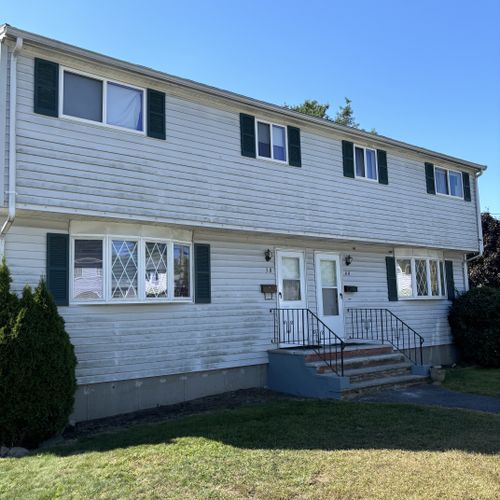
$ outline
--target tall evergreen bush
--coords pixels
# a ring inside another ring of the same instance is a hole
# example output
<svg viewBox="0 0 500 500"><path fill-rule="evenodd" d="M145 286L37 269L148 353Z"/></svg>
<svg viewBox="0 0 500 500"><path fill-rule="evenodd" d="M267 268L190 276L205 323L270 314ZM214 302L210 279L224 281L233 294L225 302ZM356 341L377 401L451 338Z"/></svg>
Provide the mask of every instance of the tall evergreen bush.
<svg viewBox="0 0 500 500"><path fill-rule="evenodd" d="M14 310L14 318L8 319L5 325L0 331L0 443L9 446L15 445L33 447L63 429L73 408L76 385L75 373L76 359L73 348L63 322L43 279L33 293L30 287L25 287L22 298ZM10 303L7 291L1 289L2 299ZM10 283L4 276L2 284Z"/></svg>

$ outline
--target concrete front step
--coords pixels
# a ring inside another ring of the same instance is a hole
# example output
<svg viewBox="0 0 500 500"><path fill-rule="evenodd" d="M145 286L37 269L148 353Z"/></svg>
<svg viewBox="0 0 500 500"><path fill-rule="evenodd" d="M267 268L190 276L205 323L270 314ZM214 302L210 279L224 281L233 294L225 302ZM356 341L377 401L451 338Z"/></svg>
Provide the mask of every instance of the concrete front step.
<svg viewBox="0 0 500 500"><path fill-rule="evenodd" d="M344 362L351 358L355 358L388 354L394 353L392 346L388 345L372 345L366 344L364 345L349 345L344 348ZM313 351L313 352L305 355L305 363L319 361L326 359L338 359L340 356L340 349L337 350L332 347L331 351L327 349L318 353Z"/></svg>
<svg viewBox="0 0 500 500"><path fill-rule="evenodd" d="M331 370L322 358L312 349L276 349L269 352L268 385L271 389L300 396L315 397L326 399L339 399L362 393L425 382L427 378L429 366L416 366L411 363L399 352L393 350L391 346L377 344L347 345L344 354L344 376L340 375Z"/></svg>
<svg viewBox="0 0 500 500"><path fill-rule="evenodd" d="M388 365L384 365L373 367L367 367L343 371L345 376L349 377L350 384L354 384L360 382L375 379L379 379L398 376L411 375L411 363L402 362Z"/></svg>
<svg viewBox="0 0 500 500"><path fill-rule="evenodd" d="M412 375L402 375L372 379L354 383L350 383L348 388L342 391L342 398L346 399L362 394L390 388L403 387L426 382L429 378L427 376L410 374Z"/></svg>
<svg viewBox="0 0 500 500"><path fill-rule="evenodd" d="M399 362L403 362L407 359L402 354L395 352L392 353L379 355L356 357L344 359L344 370L348 370L353 369L367 367L374 367L383 365L394 364ZM324 361L316 361L307 363L308 366L315 367L319 373L330 371L329 368Z"/></svg>

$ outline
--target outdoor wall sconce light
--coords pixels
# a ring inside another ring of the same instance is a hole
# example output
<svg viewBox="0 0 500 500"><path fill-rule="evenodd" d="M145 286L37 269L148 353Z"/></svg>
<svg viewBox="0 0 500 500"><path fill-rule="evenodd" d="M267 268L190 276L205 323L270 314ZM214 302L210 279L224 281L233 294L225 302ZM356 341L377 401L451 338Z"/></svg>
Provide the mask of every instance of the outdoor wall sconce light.
<svg viewBox="0 0 500 500"><path fill-rule="evenodd" d="M348 266L352 263L353 259L351 255L349 253L347 256L346 254L344 261L345 259L345 263L347 267Z"/></svg>
<svg viewBox="0 0 500 500"><path fill-rule="evenodd" d="M264 253L266 262L269 262L272 258L272 251L270 249L266 249Z"/></svg>

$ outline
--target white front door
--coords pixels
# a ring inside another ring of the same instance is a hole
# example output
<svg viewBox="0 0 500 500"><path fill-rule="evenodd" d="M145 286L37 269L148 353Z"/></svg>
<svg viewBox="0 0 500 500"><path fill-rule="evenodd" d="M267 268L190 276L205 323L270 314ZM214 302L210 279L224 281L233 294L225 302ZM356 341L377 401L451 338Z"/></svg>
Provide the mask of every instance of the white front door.
<svg viewBox="0 0 500 500"><path fill-rule="evenodd" d="M318 315L323 322L338 336L344 338L343 303L343 297L341 285L340 264L340 258L338 254L322 253L315 253L315 267L317 294Z"/></svg>
<svg viewBox="0 0 500 500"><path fill-rule="evenodd" d="M276 251L276 258L277 288L278 292L277 303L279 309L277 313L279 340L279 347L292 347L306 344L308 337L305 319L307 316L304 310L307 304L306 299L305 281L304 258L303 252L293 251Z"/></svg>
<svg viewBox="0 0 500 500"><path fill-rule="evenodd" d="M278 307L287 309L306 308L304 265L304 253L295 251L278 251L277 254Z"/></svg>

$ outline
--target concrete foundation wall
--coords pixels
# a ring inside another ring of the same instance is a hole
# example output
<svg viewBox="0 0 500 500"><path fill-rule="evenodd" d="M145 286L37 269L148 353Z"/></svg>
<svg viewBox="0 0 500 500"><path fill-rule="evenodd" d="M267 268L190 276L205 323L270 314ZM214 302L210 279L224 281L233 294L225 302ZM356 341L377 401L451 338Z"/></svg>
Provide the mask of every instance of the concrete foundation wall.
<svg viewBox="0 0 500 500"><path fill-rule="evenodd" d="M265 387L267 375L267 365L257 365L240 368L195 372L182 374L105 383L82 385L78 387L75 397L75 405L73 413L70 419L70 423L85 421L178 403L202 397L242 389Z"/></svg>
<svg viewBox="0 0 500 500"><path fill-rule="evenodd" d="M424 364L433 365L451 365L459 360L459 354L457 349L455 345L451 344L444 344L446 345L429 346L423 348L423 356Z"/></svg>

